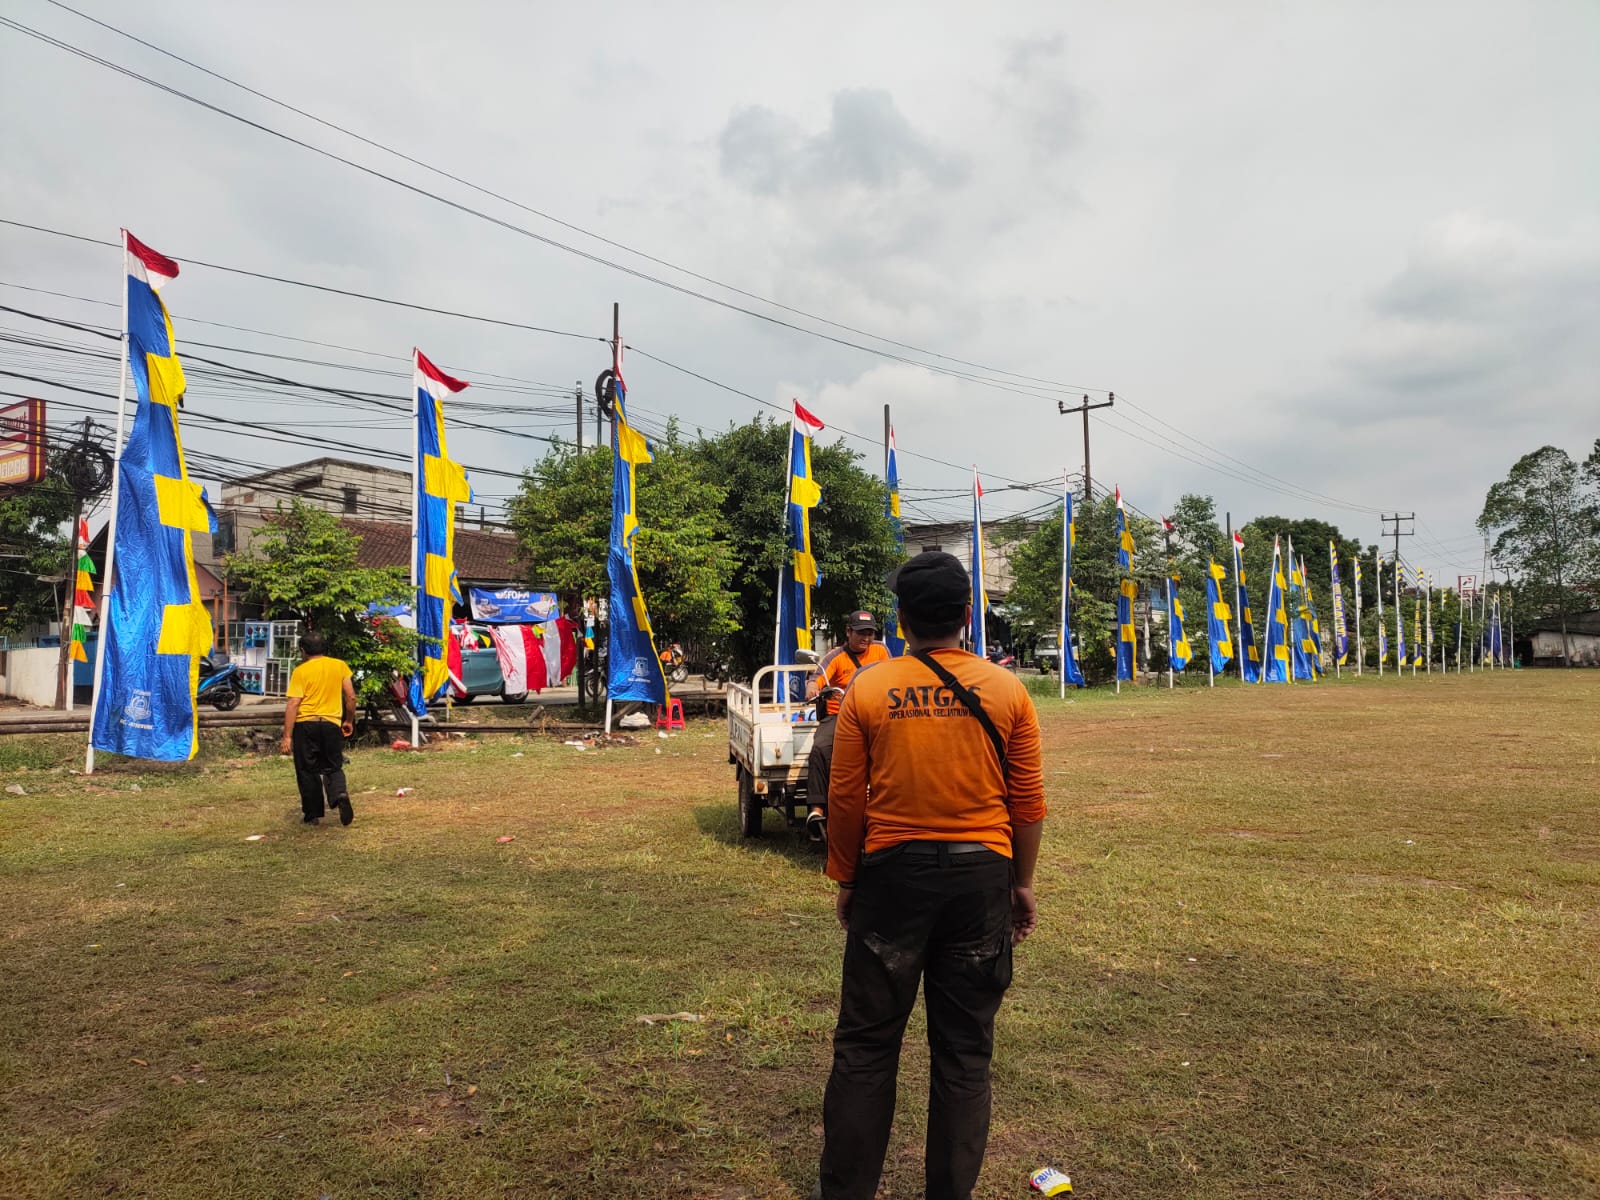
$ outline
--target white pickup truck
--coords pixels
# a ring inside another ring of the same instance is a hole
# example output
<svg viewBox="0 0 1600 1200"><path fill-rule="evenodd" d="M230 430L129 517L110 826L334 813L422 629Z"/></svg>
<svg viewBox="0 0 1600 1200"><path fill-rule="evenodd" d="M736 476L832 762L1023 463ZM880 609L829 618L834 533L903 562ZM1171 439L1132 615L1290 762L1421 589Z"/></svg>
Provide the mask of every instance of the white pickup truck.
<svg viewBox="0 0 1600 1200"><path fill-rule="evenodd" d="M783 675L801 682L816 672L815 662L791 666L771 666L760 669L749 684L728 684L727 707L729 726L729 761L735 768L738 796L739 829L742 836L753 838L761 835L763 809L771 808L783 813L789 828L800 828L808 811L807 764L811 741L817 727L814 700L787 700L788 691L780 680ZM797 682L790 688L803 694L805 687Z"/></svg>

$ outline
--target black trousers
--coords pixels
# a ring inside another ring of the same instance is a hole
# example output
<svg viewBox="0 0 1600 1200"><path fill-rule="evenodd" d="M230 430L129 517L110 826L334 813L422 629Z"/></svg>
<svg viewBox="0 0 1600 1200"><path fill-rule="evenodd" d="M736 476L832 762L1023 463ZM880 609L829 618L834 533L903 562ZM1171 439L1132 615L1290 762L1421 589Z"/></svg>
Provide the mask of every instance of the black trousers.
<svg viewBox="0 0 1600 1200"><path fill-rule="evenodd" d="M344 739L340 725L318 719L299 722L294 725L291 742L296 778L304 817L319 818L325 815L328 806L347 793L347 785L343 770Z"/></svg>
<svg viewBox="0 0 1600 1200"><path fill-rule="evenodd" d="M837 720L835 715L825 717L818 722L807 758L807 796L809 804L826 809L831 771L831 759Z"/></svg>
<svg viewBox="0 0 1600 1200"><path fill-rule="evenodd" d="M931 1066L925 1168L925 1200L969 1200L985 1155L990 1118L990 1073L994 1020L1012 974L1009 859L992 851L925 854L926 843L908 843L867 857L858 873L844 957L840 1012L834 1039L834 1060L825 1095L821 1189L824 1200L871 1200L878 1186L894 1112L900 1048L920 982L924 988Z"/></svg>

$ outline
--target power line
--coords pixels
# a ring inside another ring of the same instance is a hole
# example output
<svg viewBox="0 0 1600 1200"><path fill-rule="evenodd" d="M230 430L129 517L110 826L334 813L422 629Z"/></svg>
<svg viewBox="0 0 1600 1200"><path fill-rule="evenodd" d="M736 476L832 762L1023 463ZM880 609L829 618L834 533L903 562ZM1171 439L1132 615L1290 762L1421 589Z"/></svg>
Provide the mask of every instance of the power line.
<svg viewBox="0 0 1600 1200"><path fill-rule="evenodd" d="M1093 390L984 366L841 325L736 288L556 218L319 117L54 0L48 0L58 8L279 107L481 193L661 265L764 303L913 352L1023 381L1019 384L935 366L800 326L697 291L553 239L312 144L132 70L72 44L9 19L0 18L0 23L18 32L296 146L505 229L594 262L718 306L827 341L982 386L1045 399L1060 389ZM1312 499L1355 511L1378 511L1305 490L1210 445L1129 400L1130 404L1209 451L1290 489L1282 494L1298 499ZM1199 457L1180 455L1186 461L1246 483L1254 481ZM345 295L359 294L317 285L307 285ZM288 282L280 277L241 271L256 277ZM539 328L543 332L579 337L590 336ZM192 259L197 265L215 266Z"/></svg>
<svg viewBox="0 0 1600 1200"><path fill-rule="evenodd" d="M56 0L46 1L84 20L266 102L462 186L611 247L762 304L835 328L916 353L988 373L1054 388L1101 391L1004 370L922 348L826 318L710 277L554 216L412 156L268 94ZM51 43L65 49L70 47L51 38Z"/></svg>
<svg viewBox="0 0 1600 1200"><path fill-rule="evenodd" d="M312 144L294 136L210 102L11 19L0 17L1 25L226 118L400 188L529 239L689 297L784 328L845 347L991 389L1054 398L1060 387L1014 383L927 363L802 326L721 299L568 244Z"/></svg>
<svg viewBox="0 0 1600 1200"><path fill-rule="evenodd" d="M548 328L510 320L452 310L345 289L207 261L186 256L178 256L184 265L201 267L256 279L437 315L462 319L524 331L605 343L611 340L602 336ZM0 224L89 244L116 249L122 248L115 242L37 225L0 216ZM5 18L0 18L0 24L10 24Z"/></svg>

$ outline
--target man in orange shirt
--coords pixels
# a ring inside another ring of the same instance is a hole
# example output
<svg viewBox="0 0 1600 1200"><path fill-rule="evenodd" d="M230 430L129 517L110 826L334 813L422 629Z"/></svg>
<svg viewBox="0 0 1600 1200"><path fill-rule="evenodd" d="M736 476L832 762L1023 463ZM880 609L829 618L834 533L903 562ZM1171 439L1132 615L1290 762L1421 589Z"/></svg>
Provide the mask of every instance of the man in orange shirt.
<svg viewBox="0 0 1600 1200"><path fill-rule="evenodd" d="M833 1064L825 1095L822 1169L814 1196L827 1200L870 1200L877 1188L892 1122L900 1046L920 982L925 992L931 1064L925 1168L925 1200L969 1200L983 1161L990 1117L993 1023L1012 972L1012 951L1038 924L1032 885L1045 811L1039 725L1028 691L1013 674L957 647L970 615L970 585L965 568L950 554L929 551L903 564L892 579L909 653L858 675L843 699L837 722L829 802L827 874L838 883L837 914L847 934Z"/></svg>
<svg viewBox="0 0 1600 1200"><path fill-rule="evenodd" d="M300 645L303 660L291 674L280 752L292 753L305 824L317 824L330 805L337 810L342 824L348 826L354 818L343 768L344 738L352 734L356 700L351 671L344 661L326 655L326 636L311 631L302 637Z"/></svg>
<svg viewBox="0 0 1600 1200"><path fill-rule="evenodd" d="M887 648L877 640L877 624L871 612L858 610L847 617L845 644L830 651L820 660L818 672L813 676L809 691L812 696L825 687L846 690L857 671L890 658ZM820 702L819 720L807 757L807 784L810 809L807 819L807 831L814 842L823 840L826 830L825 817L830 781L830 771L839 699L826 697Z"/></svg>

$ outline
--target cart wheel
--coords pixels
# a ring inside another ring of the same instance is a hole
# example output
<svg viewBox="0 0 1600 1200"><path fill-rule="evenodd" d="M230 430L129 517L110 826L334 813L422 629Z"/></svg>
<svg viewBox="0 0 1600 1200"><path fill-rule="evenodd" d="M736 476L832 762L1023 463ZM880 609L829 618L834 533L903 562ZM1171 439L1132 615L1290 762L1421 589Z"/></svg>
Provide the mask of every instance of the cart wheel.
<svg viewBox="0 0 1600 1200"><path fill-rule="evenodd" d="M761 834L763 809L759 798L754 790L753 781L748 772L742 769L738 770L738 802L739 828L741 836L748 838L758 838Z"/></svg>

